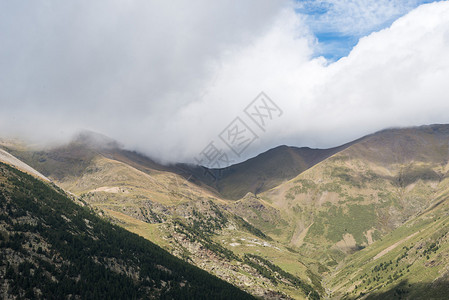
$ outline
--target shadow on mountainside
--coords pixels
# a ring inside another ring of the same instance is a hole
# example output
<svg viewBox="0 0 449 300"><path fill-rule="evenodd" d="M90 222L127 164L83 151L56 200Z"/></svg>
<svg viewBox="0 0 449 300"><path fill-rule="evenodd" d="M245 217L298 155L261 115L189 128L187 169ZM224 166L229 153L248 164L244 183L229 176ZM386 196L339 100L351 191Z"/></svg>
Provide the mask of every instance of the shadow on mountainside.
<svg viewBox="0 0 449 300"><path fill-rule="evenodd" d="M366 299L372 300L383 299L381 300L390 299L400 299L409 300L430 299L435 300L439 299L443 300L449 299L449 282L446 275L446 278L438 280L433 282L411 283L407 280L402 281L398 284L387 291L383 292L374 292L370 294L365 298L363 298L364 294L361 294L356 297L348 298L351 299Z"/></svg>

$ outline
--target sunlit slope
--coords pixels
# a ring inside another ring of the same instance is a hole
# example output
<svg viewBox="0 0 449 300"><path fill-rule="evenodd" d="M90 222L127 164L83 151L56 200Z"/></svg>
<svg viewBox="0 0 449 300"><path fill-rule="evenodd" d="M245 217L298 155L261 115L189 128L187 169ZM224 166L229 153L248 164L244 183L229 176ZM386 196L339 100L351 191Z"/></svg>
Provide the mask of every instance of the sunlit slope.
<svg viewBox="0 0 449 300"><path fill-rule="evenodd" d="M290 284L283 284L280 276L279 283L275 283L274 279L268 279L252 266L248 266L243 257L251 253L261 255L272 262L283 266L308 284L312 284L310 277L315 276L299 260L301 255L292 253L280 244L271 244L264 239L264 233L257 237L258 231L243 220L239 222L231 212L227 212L227 205L225 201L218 198L174 173L154 170L143 172L127 164L102 156L96 156L80 177L66 177L64 181L58 182L63 188L77 195L122 226L155 242L171 252L204 269L259 296L272 294L275 298L285 293L297 299L305 299L304 292Z"/></svg>
<svg viewBox="0 0 449 300"><path fill-rule="evenodd" d="M134 202L150 201L169 205L179 203L183 201L205 197L212 197L212 193L197 186L176 173L168 171L169 167L163 166L133 152L122 150L114 143L108 140L108 144L103 140L99 141L97 136L84 135L66 145L48 149L38 149L19 147L15 145L8 145L8 151L35 168L62 187L79 196L85 196L100 198L112 203L120 202L120 199L125 198Z"/></svg>
<svg viewBox="0 0 449 300"><path fill-rule="evenodd" d="M266 299L284 297L302 299L312 292L315 298L329 293L339 297L358 297L364 293L381 297L382 293L401 293L404 277L410 281L409 295L418 295L419 274L427 272L420 282L442 277L443 268L428 269L424 261L434 242L443 245L446 215L442 213L449 184L446 178L449 168L449 125L433 125L414 128L384 130L331 151L299 148L307 152L298 153L290 147L281 147L271 150L252 160L232 167L231 174L212 184L201 177L205 169L185 165L163 166L139 154L123 150L109 143L95 144L81 140L62 147L41 151L17 149L15 154L66 189L96 208L98 212L125 228L155 242L176 255L255 295ZM432 241L422 246L430 248L409 271L397 269L389 264L389 271L368 280L369 266L399 249L399 244L416 238ZM221 197L226 189L237 194L232 197ZM443 257L435 257L435 265L445 261ZM360 281L348 273L366 276ZM279 185L260 193L265 187ZM443 239L437 240L432 234L439 235ZM374 285L373 280L383 285ZM439 211L434 217L432 211Z"/></svg>
<svg viewBox="0 0 449 300"><path fill-rule="evenodd" d="M370 299L447 299L449 288L449 271L447 267L449 263L449 188L449 178L444 178L441 185L446 186L432 202L430 208L385 236L365 249L346 258L334 274L329 278L330 288L335 296L352 299L365 295Z"/></svg>
<svg viewBox="0 0 449 300"><path fill-rule="evenodd" d="M319 258L324 265L333 266L346 255L369 245L427 208L447 186L446 182L441 180L447 175L449 153L448 149L449 129L445 124L408 129L388 130L369 136L318 164L288 182L261 194L261 198L280 214L277 223L268 224L264 229L279 233L277 238L300 249L303 253Z"/></svg>
<svg viewBox="0 0 449 300"><path fill-rule="evenodd" d="M310 270L303 262L300 254L271 239L257 228L235 215L228 202L217 197L209 188L194 184L169 167L160 165L141 155L112 146L98 145L78 140L64 146L39 151L25 148L10 149L15 154L41 170L61 187L77 196L100 214L115 223L156 243L173 254L257 296L269 299L287 298L306 299L309 293L313 299L318 299L318 294L323 292L319 277Z"/></svg>

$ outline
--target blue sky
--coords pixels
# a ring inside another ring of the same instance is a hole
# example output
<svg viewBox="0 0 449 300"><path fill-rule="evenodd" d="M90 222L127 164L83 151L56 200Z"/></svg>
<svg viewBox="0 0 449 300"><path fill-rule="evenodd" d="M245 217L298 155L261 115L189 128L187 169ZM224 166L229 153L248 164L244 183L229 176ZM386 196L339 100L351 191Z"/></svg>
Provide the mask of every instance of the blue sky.
<svg viewBox="0 0 449 300"><path fill-rule="evenodd" d="M368 35L373 32L389 27L393 22L410 11L422 4L439 1L413 0L382 0L376 1L362 0L358 1L346 0L298 0L296 11L305 16L306 22L318 40L315 56L323 56L331 61L335 61L349 54L349 53L358 42L361 37Z"/></svg>

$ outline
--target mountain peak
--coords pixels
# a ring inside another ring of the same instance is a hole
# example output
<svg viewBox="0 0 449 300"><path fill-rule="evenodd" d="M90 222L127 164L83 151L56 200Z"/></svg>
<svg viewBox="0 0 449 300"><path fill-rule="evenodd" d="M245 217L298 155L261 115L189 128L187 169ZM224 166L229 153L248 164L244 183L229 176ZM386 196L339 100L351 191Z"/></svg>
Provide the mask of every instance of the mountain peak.
<svg viewBox="0 0 449 300"><path fill-rule="evenodd" d="M84 145L96 149L111 149L122 148L122 145L115 140L103 134L87 130L83 130L76 135L72 140L72 144L73 143Z"/></svg>

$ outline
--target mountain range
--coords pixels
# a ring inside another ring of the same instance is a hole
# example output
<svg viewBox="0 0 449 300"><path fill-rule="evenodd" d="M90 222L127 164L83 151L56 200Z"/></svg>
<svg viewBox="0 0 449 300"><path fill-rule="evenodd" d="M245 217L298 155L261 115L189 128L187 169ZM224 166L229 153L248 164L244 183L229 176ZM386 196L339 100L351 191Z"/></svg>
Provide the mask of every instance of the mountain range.
<svg viewBox="0 0 449 300"><path fill-rule="evenodd" d="M82 297L102 295L109 284L128 285L122 292L135 298L206 298L321 299L446 299L449 291L449 199L449 124L407 128L386 129L332 149L317 149L279 146L246 161L223 169L212 169L183 163L164 165L140 153L124 149L116 141L94 133L84 132L68 144L50 148L38 148L16 140L0 139L2 204L2 272L1 292L5 297L48 298L71 294ZM97 286L89 286L92 280L102 282ZM213 178L207 174L220 175Z"/></svg>

